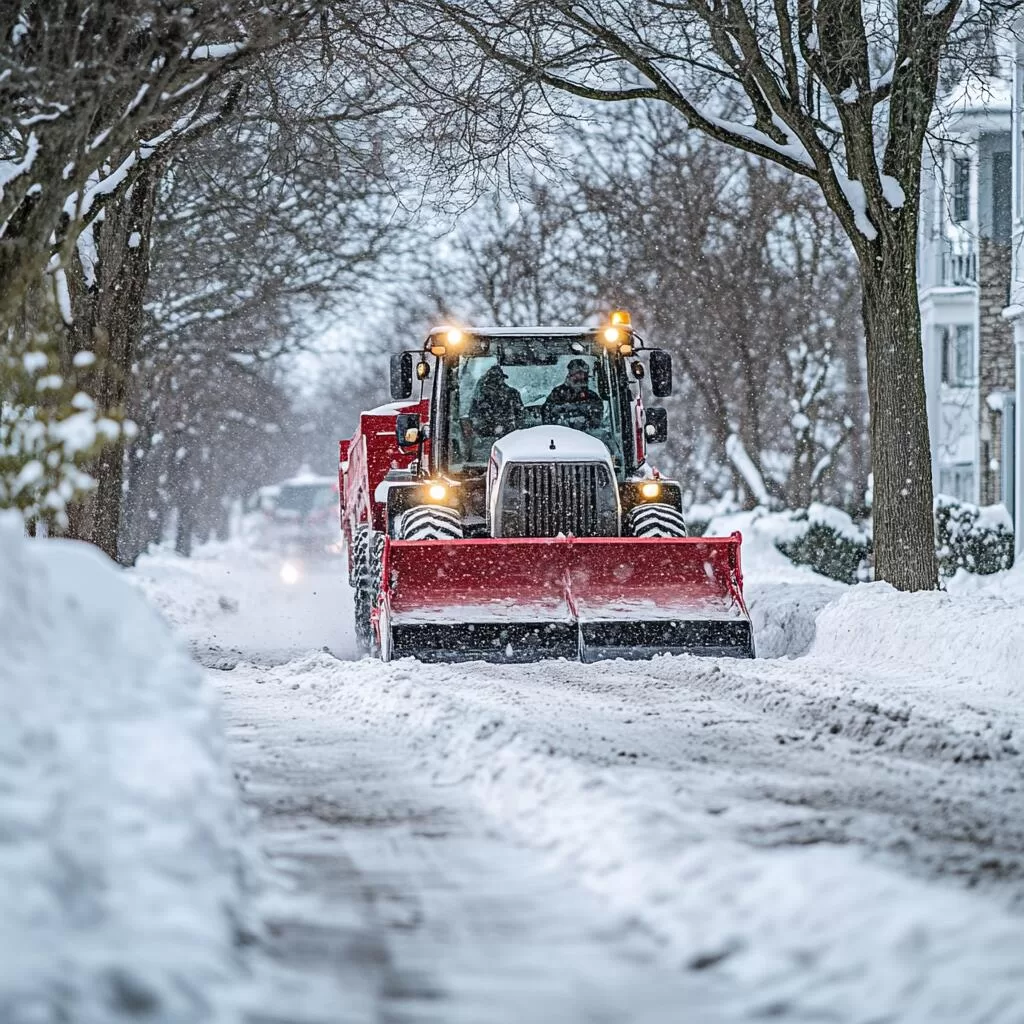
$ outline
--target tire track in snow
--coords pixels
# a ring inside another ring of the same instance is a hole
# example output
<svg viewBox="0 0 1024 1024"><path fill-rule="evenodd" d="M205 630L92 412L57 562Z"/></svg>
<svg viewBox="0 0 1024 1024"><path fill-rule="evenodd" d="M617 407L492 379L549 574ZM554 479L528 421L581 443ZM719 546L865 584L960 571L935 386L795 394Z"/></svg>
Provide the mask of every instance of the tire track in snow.
<svg viewBox="0 0 1024 1024"><path fill-rule="evenodd" d="M1019 757L998 747L998 756L955 760L958 749L986 749L960 716L950 729L940 718L901 712L865 729L865 720L890 701L900 680L860 678L858 691L844 698L850 679L804 663L721 663L665 658L646 666L548 664L523 667L342 664L315 657L288 667L293 678L320 679L319 710L358 716L367 729L396 732L417 751L422 770L439 782L469 789L502 826L513 828L622 911L636 914L662 936L676 963L723 973L747 991L749 1011L820 1020L995 1021L1016 1024L1024 1017L1024 971L1016 951L1024 942L1024 921L1005 910L1020 897L1022 837L1005 792L1019 782ZM987 884L985 895L966 891L962 881ZM1002 865L983 877L986 859Z"/></svg>

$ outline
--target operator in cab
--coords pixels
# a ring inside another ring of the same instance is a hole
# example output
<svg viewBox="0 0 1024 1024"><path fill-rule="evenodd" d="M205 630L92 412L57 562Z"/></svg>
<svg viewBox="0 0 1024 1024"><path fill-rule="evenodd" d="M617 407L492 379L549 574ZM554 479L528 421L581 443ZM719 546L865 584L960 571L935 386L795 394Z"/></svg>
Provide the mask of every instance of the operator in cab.
<svg viewBox="0 0 1024 1024"><path fill-rule="evenodd" d="M500 365L495 364L486 371L479 381L471 403L468 417L462 420L462 434L468 450L472 451L474 437L497 439L525 425L525 408L520 393L507 383L507 376Z"/></svg>
<svg viewBox="0 0 1024 1024"><path fill-rule="evenodd" d="M542 408L542 419L545 424L558 424L586 431L599 428L603 415L603 404L601 399L589 386L590 371L587 362L581 358L574 358L568 362L566 380L554 388L545 401Z"/></svg>

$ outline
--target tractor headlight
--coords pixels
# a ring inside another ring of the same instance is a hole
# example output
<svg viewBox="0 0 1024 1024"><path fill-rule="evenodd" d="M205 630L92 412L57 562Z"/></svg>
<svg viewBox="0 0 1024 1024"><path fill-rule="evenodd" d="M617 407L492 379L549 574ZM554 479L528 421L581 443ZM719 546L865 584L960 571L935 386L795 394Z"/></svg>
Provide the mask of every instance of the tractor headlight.
<svg viewBox="0 0 1024 1024"><path fill-rule="evenodd" d="M427 493L430 500L436 502L441 502L445 501L448 495L448 489L444 484L436 483L429 486Z"/></svg>
<svg viewBox="0 0 1024 1024"><path fill-rule="evenodd" d="M296 584L301 577L301 572L300 568L296 563L289 561L285 561L282 565L280 571L280 578L283 583L290 586Z"/></svg>
<svg viewBox="0 0 1024 1024"><path fill-rule="evenodd" d="M651 500L659 497L661 490L661 484L654 481L649 481L642 484L640 489L641 496L645 499Z"/></svg>

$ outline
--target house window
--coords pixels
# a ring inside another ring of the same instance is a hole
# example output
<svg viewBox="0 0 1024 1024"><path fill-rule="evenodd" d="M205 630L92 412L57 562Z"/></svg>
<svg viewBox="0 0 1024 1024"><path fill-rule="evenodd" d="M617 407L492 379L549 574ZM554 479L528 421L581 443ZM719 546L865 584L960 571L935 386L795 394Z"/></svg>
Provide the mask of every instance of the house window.
<svg viewBox="0 0 1024 1024"><path fill-rule="evenodd" d="M992 157L992 237L995 242L1008 246L1011 242L1012 222L1012 158L1010 152L995 152Z"/></svg>
<svg viewBox="0 0 1024 1024"><path fill-rule="evenodd" d="M952 218L955 223L963 223L969 219L970 181L970 158L954 158L953 163L953 173Z"/></svg>
<svg viewBox="0 0 1024 1024"><path fill-rule="evenodd" d="M975 371L974 344L974 328L970 325L945 325L937 328L941 357L942 383L956 387L973 386Z"/></svg>
<svg viewBox="0 0 1024 1024"><path fill-rule="evenodd" d="M974 501L974 466L970 463L959 463L953 465L943 466L940 470L939 489L940 493L961 501Z"/></svg>

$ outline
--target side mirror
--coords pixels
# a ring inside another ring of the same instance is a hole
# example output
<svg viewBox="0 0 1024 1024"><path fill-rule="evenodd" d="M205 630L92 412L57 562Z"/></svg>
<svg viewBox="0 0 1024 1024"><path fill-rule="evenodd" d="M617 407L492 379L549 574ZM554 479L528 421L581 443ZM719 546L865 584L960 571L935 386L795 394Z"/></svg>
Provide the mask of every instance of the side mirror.
<svg viewBox="0 0 1024 1024"><path fill-rule="evenodd" d="M666 397L672 394L672 360L670 354L662 350L652 350L650 356L650 363L651 381L653 393L656 397Z"/></svg>
<svg viewBox="0 0 1024 1024"><path fill-rule="evenodd" d="M409 398L412 394L413 378L413 368L412 355L407 352L393 354L391 358L390 369L390 387L392 399L397 401Z"/></svg>
<svg viewBox="0 0 1024 1024"><path fill-rule="evenodd" d="M422 439L420 417L418 413L403 413L396 416L396 430L397 442L400 448L411 448L419 444Z"/></svg>
<svg viewBox="0 0 1024 1024"><path fill-rule="evenodd" d="M653 407L645 410L645 421L644 434L648 443L656 444L666 442L668 437L668 420L666 408L661 407Z"/></svg>

